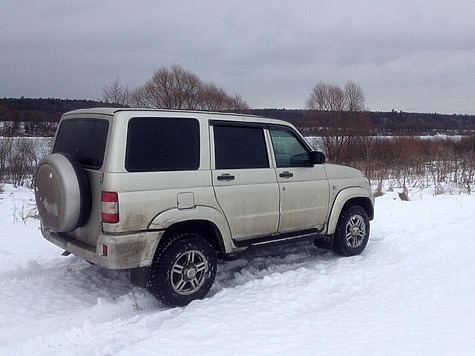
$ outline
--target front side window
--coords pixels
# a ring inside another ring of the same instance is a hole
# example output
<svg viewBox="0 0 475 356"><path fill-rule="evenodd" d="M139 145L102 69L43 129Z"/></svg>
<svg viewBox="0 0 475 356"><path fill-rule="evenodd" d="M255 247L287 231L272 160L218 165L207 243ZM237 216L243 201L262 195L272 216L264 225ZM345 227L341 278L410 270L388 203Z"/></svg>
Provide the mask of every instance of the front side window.
<svg viewBox="0 0 475 356"><path fill-rule="evenodd" d="M215 163L216 169L234 169L257 168L268 168L269 164L263 127L222 126L214 126L215 154Z"/></svg>
<svg viewBox="0 0 475 356"><path fill-rule="evenodd" d="M199 169L200 159L200 146L199 123L196 119L184 118L156 118L141 117L129 119L126 154L125 167L129 172L164 171L195 170Z"/></svg>
<svg viewBox="0 0 475 356"><path fill-rule="evenodd" d="M275 157L277 167L289 167L310 166L310 154L308 149L294 133L287 129L282 127L271 127L270 130Z"/></svg>
<svg viewBox="0 0 475 356"><path fill-rule="evenodd" d="M53 151L54 154L59 152L69 154L83 166L88 168L97 169L102 167L107 139L109 124L107 120L91 119L73 119L62 121L58 130Z"/></svg>

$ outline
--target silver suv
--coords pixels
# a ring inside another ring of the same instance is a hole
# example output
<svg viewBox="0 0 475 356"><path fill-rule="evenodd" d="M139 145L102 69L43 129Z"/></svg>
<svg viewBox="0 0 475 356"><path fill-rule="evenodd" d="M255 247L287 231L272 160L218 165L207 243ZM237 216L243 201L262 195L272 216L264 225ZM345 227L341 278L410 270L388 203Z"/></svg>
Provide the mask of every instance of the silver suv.
<svg viewBox="0 0 475 356"><path fill-rule="evenodd" d="M313 150L293 126L286 122L252 116L205 112L99 108L68 112L62 116L51 153L40 162L36 174L35 196L41 220L41 232L46 239L65 250L90 262L109 269L128 269L142 277L151 293L170 306L183 306L195 299L204 298L214 281L218 256L231 257L252 246L310 239L319 247L330 248L339 255L348 256L361 253L367 244L374 211L374 199L368 182L360 172L352 168L325 163L324 154Z"/></svg>

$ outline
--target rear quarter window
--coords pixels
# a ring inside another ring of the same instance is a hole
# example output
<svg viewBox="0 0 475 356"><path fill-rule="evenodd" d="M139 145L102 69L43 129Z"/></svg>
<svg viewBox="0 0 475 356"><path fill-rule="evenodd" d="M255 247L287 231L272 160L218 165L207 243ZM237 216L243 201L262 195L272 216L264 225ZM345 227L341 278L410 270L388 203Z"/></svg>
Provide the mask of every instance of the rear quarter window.
<svg viewBox="0 0 475 356"><path fill-rule="evenodd" d="M98 169L102 167L109 125L108 120L92 119L72 119L62 121L57 133L53 150L53 153L65 153L71 155L78 163L87 168Z"/></svg>
<svg viewBox="0 0 475 356"><path fill-rule="evenodd" d="M142 117L130 119L128 125L127 143L125 165L126 170L130 172L160 171L198 170L200 162L200 144L199 123L196 119L188 118L153 118Z"/></svg>

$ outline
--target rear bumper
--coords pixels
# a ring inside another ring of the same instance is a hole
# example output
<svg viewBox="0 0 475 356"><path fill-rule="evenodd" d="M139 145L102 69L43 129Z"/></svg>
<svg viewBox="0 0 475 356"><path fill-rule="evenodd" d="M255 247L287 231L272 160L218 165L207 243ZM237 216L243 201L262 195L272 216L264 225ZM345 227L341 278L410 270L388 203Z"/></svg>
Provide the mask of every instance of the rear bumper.
<svg viewBox="0 0 475 356"><path fill-rule="evenodd" d="M144 232L129 234L114 235L106 234L100 234L98 239L97 246L91 246L74 239L64 234L41 229L45 239L67 251L92 263L108 269L127 269L141 267L146 267L151 265L159 241L163 234L163 231Z"/></svg>

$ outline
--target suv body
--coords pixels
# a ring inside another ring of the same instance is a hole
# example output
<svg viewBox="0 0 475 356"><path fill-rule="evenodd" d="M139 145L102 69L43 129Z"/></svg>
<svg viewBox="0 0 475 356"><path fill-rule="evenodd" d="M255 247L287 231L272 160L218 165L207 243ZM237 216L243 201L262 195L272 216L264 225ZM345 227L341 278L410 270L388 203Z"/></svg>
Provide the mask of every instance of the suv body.
<svg viewBox="0 0 475 356"><path fill-rule="evenodd" d="M365 248L369 235L369 222L374 216L374 199L368 182L360 172L352 168L324 163L323 153L315 152L292 125L282 121L251 116L207 112L98 108L72 111L63 115L56 134L52 153L41 161L37 169L35 194L40 216L42 233L45 238L63 249L102 267L113 269L133 269L150 266L149 289L158 297L169 305L185 305L194 299L204 297L212 284L216 270L216 255L231 256L252 246L281 241L296 241L305 238L315 239L317 246L328 246L341 255L356 255Z"/></svg>

